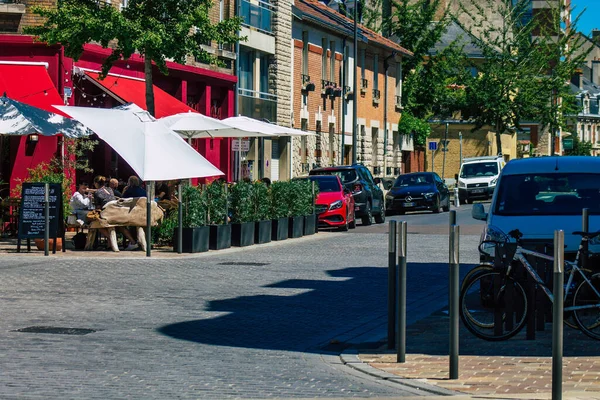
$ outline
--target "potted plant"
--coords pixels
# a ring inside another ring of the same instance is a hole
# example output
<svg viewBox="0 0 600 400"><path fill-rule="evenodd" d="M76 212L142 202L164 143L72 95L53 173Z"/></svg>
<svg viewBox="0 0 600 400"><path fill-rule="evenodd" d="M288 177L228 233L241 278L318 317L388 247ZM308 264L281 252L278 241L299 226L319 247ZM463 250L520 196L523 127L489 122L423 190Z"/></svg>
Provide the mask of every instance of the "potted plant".
<svg viewBox="0 0 600 400"><path fill-rule="evenodd" d="M209 248L212 250L218 250L231 247L231 226L228 222L228 187L227 183L220 181L214 181L205 188L206 193L207 215L207 220L210 230Z"/></svg>
<svg viewBox="0 0 600 400"><path fill-rule="evenodd" d="M284 240L288 238L289 215L290 215L288 198L289 186L288 182L277 181L272 183L269 189L270 205L271 212L270 213L272 220L272 240Z"/></svg>
<svg viewBox="0 0 600 400"><path fill-rule="evenodd" d="M205 252L209 250L210 229L206 221L207 211L206 193L201 191L199 187L189 186L184 186L182 193L183 216L182 235L182 251L188 253ZM172 225L171 220L175 219L173 239L174 237L174 250L177 251L178 236L177 217L177 212L171 212L163 224Z"/></svg>
<svg viewBox="0 0 600 400"><path fill-rule="evenodd" d="M305 199L302 198L304 187L308 181L304 180L295 179L288 182L289 186L288 198L288 206L290 210L289 227L289 237L296 238L303 236L304 232L304 225Z"/></svg>
<svg viewBox="0 0 600 400"><path fill-rule="evenodd" d="M304 219L304 235L311 235L317 232L317 217L314 206L314 201L318 192L318 185L313 181L307 180L303 180L300 189L300 200L302 203Z"/></svg>
<svg viewBox="0 0 600 400"><path fill-rule="evenodd" d="M255 232L254 239L256 244L267 243L271 241L272 227L271 214L269 200L269 190L265 183L259 181L254 183L254 187L252 193L253 214L255 223Z"/></svg>
<svg viewBox="0 0 600 400"><path fill-rule="evenodd" d="M240 181L231 187L230 196L231 230L231 242L233 246L244 247L254 244L254 235L255 227L252 197L254 185L248 182Z"/></svg>

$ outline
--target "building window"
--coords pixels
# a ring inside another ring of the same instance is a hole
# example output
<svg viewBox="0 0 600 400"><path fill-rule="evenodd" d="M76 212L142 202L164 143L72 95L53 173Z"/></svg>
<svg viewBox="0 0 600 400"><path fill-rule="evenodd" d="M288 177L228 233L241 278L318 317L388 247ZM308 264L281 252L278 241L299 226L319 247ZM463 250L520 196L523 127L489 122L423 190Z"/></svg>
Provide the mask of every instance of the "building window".
<svg viewBox="0 0 600 400"><path fill-rule="evenodd" d="M327 40L326 38L322 38L322 79L325 80L327 79Z"/></svg>
<svg viewBox="0 0 600 400"><path fill-rule="evenodd" d="M120 9L123 10L125 8L127 8L129 0L121 0Z"/></svg>
<svg viewBox="0 0 600 400"><path fill-rule="evenodd" d="M239 85L239 89L254 90L254 75L253 71L254 67L254 57L255 59L254 51L245 49L240 49L239 70L240 68Z"/></svg>
<svg viewBox="0 0 600 400"><path fill-rule="evenodd" d="M329 124L329 164L333 166L337 163L335 159L336 155L335 134L335 125L333 124Z"/></svg>
<svg viewBox="0 0 600 400"><path fill-rule="evenodd" d="M373 75L374 73L373 82L373 88L377 90L379 89L378 84L378 77L379 57L378 55L374 55L373 62Z"/></svg>
<svg viewBox="0 0 600 400"><path fill-rule="evenodd" d="M359 61L361 69L361 79L365 79L365 65L366 51L365 49L361 49L359 55Z"/></svg>
<svg viewBox="0 0 600 400"><path fill-rule="evenodd" d="M269 61L270 57L266 54L260 56L260 86L259 91L262 93L269 93Z"/></svg>
<svg viewBox="0 0 600 400"><path fill-rule="evenodd" d="M402 64L397 62L396 67L396 85L395 89L396 101L396 105L401 105L402 103L402 87L403 83L402 68Z"/></svg>
<svg viewBox="0 0 600 400"><path fill-rule="evenodd" d="M308 31L303 31L302 34L303 47L302 54L302 72L304 75L308 75L308 56L309 36Z"/></svg>
<svg viewBox="0 0 600 400"><path fill-rule="evenodd" d="M330 79L331 83L336 81L335 74L335 53L336 45L335 41L331 41L330 44Z"/></svg>
<svg viewBox="0 0 600 400"><path fill-rule="evenodd" d="M371 128L372 130L372 144L371 142L372 150L372 166L377 168L378 164L378 128L373 127L375 128Z"/></svg>

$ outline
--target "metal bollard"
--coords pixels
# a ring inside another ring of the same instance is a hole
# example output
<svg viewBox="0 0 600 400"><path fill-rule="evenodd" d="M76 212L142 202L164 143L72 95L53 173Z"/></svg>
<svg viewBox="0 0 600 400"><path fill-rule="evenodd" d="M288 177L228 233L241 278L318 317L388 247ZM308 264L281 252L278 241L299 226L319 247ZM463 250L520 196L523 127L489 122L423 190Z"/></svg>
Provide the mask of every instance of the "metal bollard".
<svg viewBox="0 0 600 400"><path fill-rule="evenodd" d="M451 210L449 213L449 228L450 228L449 232L451 235L452 231L452 226L457 224L456 223L457 219L455 210Z"/></svg>
<svg viewBox="0 0 600 400"><path fill-rule="evenodd" d="M459 195L459 191L457 186L455 186L454 189L454 199L455 207L460 207Z"/></svg>
<svg viewBox="0 0 600 400"><path fill-rule="evenodd" d="M396 238L397 232L396 221L389 221L389 239L388 262L388 338L387 343L388 349L393 349L395 346L395 327L396 323L395 319L396 309L395 311L396 301Z"/></svg>
<svg viewBox="0 0 600 400"><path fill-rule="evenodd" d="M587 241L582 241L581 255L580 264L583 268L586 268L588 260L589 254L588 252L589 248L589 241L585 240ZM589 208L582 208L582 232L589 232Z"/></svg>
<svg viewBox="0 0 600 400"><path fill-rule="evenodd" d="M449 358L449 379L458 379L459 371L459 236L459 226L454 225L451 227L449 249L449 272L450 276L449 295L449 317L450 329Z"/></svg>
<svg viewBox="0 0 600 400"><path fill-rule="evenodd" d="M45 182L44 189L44 216L45 220L44 237L44 255L47 256L49 255L49 232L50 228L49 205L49 184ZM56 237L55 240L56 243Z"/></svg>
<svg viewBox="0 0 600 400"><path fill-rule="evenodd" d="M564 298L564 230L559 230L554 232L554 271L553 294L554 298L553 313L552 357L552 400L558 400L562 399L562 377L563 345L563 320Z"/></svg>
<svg viewBox="0 0 600 400"><path fill-rule="evenodd" d="M407 253L407 221L402 221L400 226L398 238L398 272L397 277L398 281L397 285L398 289L398 303L397 312L398 328L396 333L397 355L397 363L405 363L406 347L406 295L407 265L406 261Z"/></svg>

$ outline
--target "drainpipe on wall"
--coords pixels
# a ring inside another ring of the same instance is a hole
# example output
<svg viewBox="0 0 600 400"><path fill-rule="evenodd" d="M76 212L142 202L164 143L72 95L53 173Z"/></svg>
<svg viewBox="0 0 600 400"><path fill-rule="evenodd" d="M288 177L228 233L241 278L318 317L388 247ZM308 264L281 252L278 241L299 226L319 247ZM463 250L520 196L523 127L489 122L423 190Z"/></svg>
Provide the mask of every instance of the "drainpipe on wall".
<svg viewBox="0 0 600 400"><path fill-rule="evenodd" d="M387 156L388 134L387 124L388 114L388 77L389 59L396 56L396 52L392 52L391 54L387 56L384 60L384 122L384 137L383 160L383 176L387 176Z"/></svg>
<svg viewBox="0 0 600 400"><path fill-rule="evenodd" d="M344 165L345 147L345 121L346 109L347 105L345 95L346 97L345 89L346 91L346 70L347 68L346 39L344 36L342 46L342 52L343 64L341 72L342 97L341 98L342 107L341 124L341 142L340 161L339 165Z"/></svg>
<svg viewBox="0 0 600 400"><path fill-rule="evenodd" d="M240 47L239 40L240 36L240 32L238 29L237 34L238 41L236 41L235 48L236 57L235 64L235 74L237 78L236 82L234 84L234 115L236 118L239 114L239 87L240 65ZM237 153L237 170L234 174L234 180L241 181L242 177L241 169L242 163L242 159L241 142L242 138L237 138L240 142ZM235 0L234 3L235 16L240 18L240 6L241 0Z"/></svg>

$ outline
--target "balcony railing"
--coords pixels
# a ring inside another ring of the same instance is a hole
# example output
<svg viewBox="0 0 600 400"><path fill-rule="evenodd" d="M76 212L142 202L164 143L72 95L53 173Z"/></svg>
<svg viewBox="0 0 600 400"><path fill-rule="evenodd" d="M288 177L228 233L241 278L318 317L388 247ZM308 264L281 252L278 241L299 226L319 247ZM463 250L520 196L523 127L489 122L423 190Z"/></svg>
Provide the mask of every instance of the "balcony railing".
<svg viewBox="0 0 600 400"><path fill-rule="evenodd" d="M277 117L277 96L268 93L253 91L255 90L242 89L240 88L238 92L239 94L239 111L241 115L261 120L276 121Z"/></svg>
<svg viewBox="0 0 600 400"><path fill-rule="evenodd" d="M259 1L256 3L251 3L246 0L241 0L241 17L244 24L255 28L263 32L272 33L272 26L273 8L271 4L267 2Z"/></svg>

